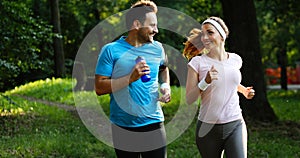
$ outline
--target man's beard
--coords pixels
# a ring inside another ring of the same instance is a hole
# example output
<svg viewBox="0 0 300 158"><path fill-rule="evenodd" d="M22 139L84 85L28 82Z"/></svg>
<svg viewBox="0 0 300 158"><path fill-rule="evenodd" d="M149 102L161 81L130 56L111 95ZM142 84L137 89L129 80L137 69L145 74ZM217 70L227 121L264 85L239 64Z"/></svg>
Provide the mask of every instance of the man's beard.
<svg viewBox="0 0 300 158"><path fill-rule="evenodd" d="M154 41L153 34L154 33L144 33L142 30L138 32L139 38L141 43L152 43Z"/></svg>

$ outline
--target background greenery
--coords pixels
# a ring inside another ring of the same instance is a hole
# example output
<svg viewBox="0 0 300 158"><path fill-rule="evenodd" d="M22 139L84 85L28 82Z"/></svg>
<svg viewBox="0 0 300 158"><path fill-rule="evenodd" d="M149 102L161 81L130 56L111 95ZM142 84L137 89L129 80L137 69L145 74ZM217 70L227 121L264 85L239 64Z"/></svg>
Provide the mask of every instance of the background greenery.
<svg viewBox="0 0 300 158"><path fill-rule="evenodd" d="M0 33L1 37L0 42L0 91L4 91L25 83L39 79L43 79L54 76L54 54L52 45L54 36L63 39L66 73L67 76L71 76L74 60L79 47L85 36L100 22L110 16L128 8L136 0L114 0L110 1L106 0L59 0L61 23L61 34L53 34L50 14L49 1L45 0L2 0L0 3L0 13L1 17L0 26ZM295 0L254 0L256 9L256 16L258 21L260 36L260 41L262 56L264 67L278 67L278 63L277 58L282 51L287 54L288 66L295 67L295 62L300 60L299 47L300 49L300 22L299 1ZM219 0L169 0L159 1L154 0L158 6L167 7L180 11L192 17L200 22L208 16L212 15L222 17L222 7ZM166 30L160 29L157 39L173 47L178 50L182 50L185 37L181 37Z"/></svg>
<svg viewBox="0 0 300 158"><path fill-rule="evenodd" d="M17 87L15 89L7 91L0 96L1 109L0 110L1 115L0 120L1 127L0 132L0 157L84 157L103 157L110 158L115 157L113 149L100 141L90 133L80 120L75 109L60 106L60 104L74 108L73 88L73 80L69 79L53 78L52 79L40 80ZM272 91L268 91L268 95L272 108L274 108L279 120L275 122L254 122L249 119L245 118L248 128L248 157L255 158L278 158L278 157L291 158L300 157L300 105L299 101L300 94L299 90L291 90L287 91L277 90ZM200 157L194 141L195 124L196 116L194 121L182 135L168 146L168 157L173 158L195 158ZM173 117L177 110L178 104L181 98L178 87L172 87L172 101L164 105L163 108L167 121ZM101 96L102 108L109 113L109 100L108 96ZM83 92L90 96L95 92Z"/></svg>

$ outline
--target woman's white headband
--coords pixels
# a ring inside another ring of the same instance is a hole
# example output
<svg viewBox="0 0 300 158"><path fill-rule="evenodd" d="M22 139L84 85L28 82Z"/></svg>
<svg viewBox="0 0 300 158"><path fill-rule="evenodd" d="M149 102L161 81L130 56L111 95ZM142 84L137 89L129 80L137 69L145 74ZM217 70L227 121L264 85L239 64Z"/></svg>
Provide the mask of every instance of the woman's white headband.
<svg viewBox="0 0 300 158"><path fill-rule="evenodd" d="M226 34L224 30L219 23L214 20L210 19L206 19L202 24L209 23L213 25L218 31L225 41L226 37Z"/></svg>

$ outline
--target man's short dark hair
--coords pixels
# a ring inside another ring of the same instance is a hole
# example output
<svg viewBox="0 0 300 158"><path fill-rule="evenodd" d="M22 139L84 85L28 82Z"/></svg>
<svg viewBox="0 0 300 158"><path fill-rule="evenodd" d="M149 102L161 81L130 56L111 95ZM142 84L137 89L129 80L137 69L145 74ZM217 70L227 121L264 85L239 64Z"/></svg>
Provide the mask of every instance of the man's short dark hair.
<svg viewBox="0 0 300 158"><path fill-rule="evenodd" d="M138 20L142 23L144 23L146 16L147 13L152 12L157 13L157 7L155 3L151 1L147 0L141 0L132 5L128 12L126 14L126 28L130 30L134 21L137 20Z"/></svg>

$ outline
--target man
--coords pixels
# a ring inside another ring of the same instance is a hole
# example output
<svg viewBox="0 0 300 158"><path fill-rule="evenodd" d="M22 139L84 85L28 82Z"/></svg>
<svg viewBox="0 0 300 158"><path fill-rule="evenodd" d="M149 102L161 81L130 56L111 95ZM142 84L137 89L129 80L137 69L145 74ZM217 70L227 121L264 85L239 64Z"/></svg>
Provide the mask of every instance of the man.
<svg viewBox="0 0 300 158"><path fill-rule="evenodd" d="M95 90L97 95L110 94L110 118L112 125L113 142L116 154L118 158L135 158L141 157L145 158L149 157L162 158L166 158L166 140L164 124L163 125L164 118L160 102L166 103L170 101L169 70L166 66L167 58L161 43L153 39L154 35L158 33L156 12L157 14L157 6L152 1L142 0L132 5L126 15L126 25L128 29L128 36L123 36L114 42L105 45L100 52L96 67L95 78ZM144 75L150 75L150 81L144 83L140 78ZM145 60L135 62L138 56L143 56ZM160 87L161 97L159 93L159 83L162 83Z"/></svg>

